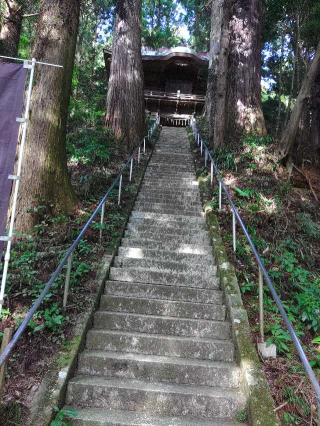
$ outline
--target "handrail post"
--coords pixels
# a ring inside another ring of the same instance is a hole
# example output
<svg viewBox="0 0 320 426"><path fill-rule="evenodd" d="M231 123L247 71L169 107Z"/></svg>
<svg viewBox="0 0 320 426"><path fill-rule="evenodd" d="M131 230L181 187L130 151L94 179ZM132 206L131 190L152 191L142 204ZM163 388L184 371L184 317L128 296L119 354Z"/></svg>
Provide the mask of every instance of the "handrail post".
<svg viewBox="0 0 320 426"><path fill-rule="evenodd" d="M130 167L130 172L129 179L130 183L132 181L133 167L133 157L131 158Z"/></svg>
<svg viewBox="0 0 320 426"><path fill-rule="evenodd" d="M144 136L143 145L143 151L145 155L146 152L146 139Z"/></svg>
<svg viewBox="0 0 320 426"><path fill-rule="evenodd" d="M207 148L206 150L205 148L205 167L207 167L208 152Z"/></svg>
<svg viewBox="0 0 320 426"><path fill-rule="evenodd" d="M233 251L236 252L236 217L234 211L232 211L232 226L233 242Z"/></svg>
<svg viewBox="0 0 320 426"><path fill-rule="evenodd" d="M140 161L141 149L139 145L138 152L138 164L140 164Z"/></svg>
<svg viewBox="0 0 320 426"><path fill-rule="evenodd" d="M203 153L203 142L202 138L200 139L201 143L200 149L201 155L202 157Z"/></svg>
<svg viewBox="0 0 320 426"><path fill-rule="evenodd" d="M121 202L121 198L122 184L122 174L121 174L119 182L119 186L118 199L118 204L120 207Z"/></svg>
<svg viewBox="0 0 320 426"><path fill-rule="evenodd" d="M101 209L100 226L100 236L99 234L100 243L101 245L103 233L103 228L105 212L105 203L104 203Z"/></svg>
<svg viewBox="0 0 320 426"><path fill-rule="evenodd" d="M68 297L70 284L71 272L72 266L73 254L72 252L68 258L67 265L67 270L66 274L64 290L63 303L63 309L65 310L67 305L67 301Z"/></svg>
<svg viewBox="0 0 320 426"><path fill-rule="evenodd" d="M222 183L220 179L219 181L219 211L223 210L222 209Z"/></svg>
<svg viewBox="0 0 320 426"><path fill-rule="evenodd" d="M263 288L263 274L261 269L259 266L259 311L260 331L261 343L264 343L264 304L263 299L264 301Z"/></svg>
<svg viewBox="0 0 320 426"><path fill-rule="evenodd" d="M211 173L210 171L211 175L211 187L213 184L213 162L211 159Z"/></svg>

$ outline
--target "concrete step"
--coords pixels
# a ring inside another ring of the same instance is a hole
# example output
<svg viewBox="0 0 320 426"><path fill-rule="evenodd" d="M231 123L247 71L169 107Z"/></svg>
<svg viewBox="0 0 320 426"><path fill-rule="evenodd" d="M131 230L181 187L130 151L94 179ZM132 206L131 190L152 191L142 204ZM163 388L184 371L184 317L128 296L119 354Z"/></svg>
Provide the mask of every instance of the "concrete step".
<svg viewBox="0 0 320 426"><path fill-rule="evenodd" d="M176 198L167 199L166 197L157 196L155 195L151 196L148 194L146 195L142 194L137 197L137 202L144 204L164 204L168 206L169 208L180 207L189 207L202 209L202 207L200 203L200 200L195 200L194 197L188 199L184 198L180 198L179 200L176 196Z"/></svg>
<svg viewBox="0 0 320 426"><path fill-rule="evenodd" d="M196 244L186 243L174 241L167 241L164 239L163 241L159 241L151 239L143 239L135 238L129 237L131 238L123 238L121 243L123 247L136 247L142 249L146 249L161 250L170 251L178 253L187 253L195 255L208 255L212 254L212 247L201 242L201 244Z"/></svg>
<svg viewBox="0 0 320 426"><path fill-rule="evenodd" d="M222 305L218 305L179 301L172 301L157 299L151 299L108 295L103 295L101 299L100 310L107 310L110 312L116 312L163 316L178 317L196 319L213 320L224 321L226 317L226 308Z"/></svg>
<svg viewBox="0 0 320 426"><path fill-rule="evenodd" d="M219 283L217 277L213 276L209 278L201 277L198 275L193 275L180 273L151 271L147 269L121 268L111 267L109 278L114 281L121 281L136 282L158 284L174 285L200 288L217 289L219 288Z"/></svg>
<svg viewBox="0 0 320 426"><path fill-rule="evenodd" d="M138 200L148 202L152 201L159 202L165 202L169 203L174 202L181 202L195 204L200 204L200 196L196 194L191 194L185 195L187 194L178 193L167 195L169 194L164 194L160 191L155 191L151 193L147 191L141 191L137 198Z"/></svg>
<svg viewBox="0 0 320 426"><path fill-rule="evenodd" d="M220 386L224 388L237 388L240 384L240 370L235 363L230 363L206 361L190 359L157 356L129 353L124 353L93 351L85 351L80 356L78 370L80 375L91 375L107 377L113 377L125 379L133 379L154 382L195 385L204 386Z"/></svg>
<svg viewBox="0 0 320 426"><path fill-rule="evenodd" d="M117 411L108 409L96 408L86 408L82 409L78 409L75 418L68 420L68 424L72 426L236 426L240 424L227 419L220 418L219 420L208 420L185 417L178 417L156 416L141 412L125 411ZM241 426L245 426L242 422Z"/></svg>
<svg viewBox="0 0 320 426"><path fill-rule="evenodd" d="M193 224L189 225L186 223L174 223L170 222L166 224L150 219L140 219L138 220L132 220L128 223L127 228L128 230L141 231L149 231L150 229L154 229L165 234L174 234L176 235L183 234L181 235L199 233L203 235L208 233L204 225L199 225Z"/></svg>
<svg viewBox="0 0 320 426"><path fill-rule="evenodd" d="M230 362L234 360L234 348L233 343L229 340L218 340L193 337L170 336L164 335L133 332L127 332L115 330L108 330L90 329L87 335L86 349L100 351L124 352L137 353L151 355L186 358L219 361Z"/></svg>
<svg viewBox="0 0 320 426"><path fill-rule="evenodd" d="M120 409L150 413L154 415L179 416L192 416L206 419L215 418L234 417L239 410L245 407L238 392L230 389L201 386L193 386L157 383L150 383L137 380L133 380L109 379L101 377L81 376L80 375L70 380L67 395L67 404L82 407L107 407L110 409Z"/></svg>
<svg viewBox="0 0 320 426"><path fill-rule="evenodd" d="M106 286L105 293L109 295L146 298L149 300L158 299L172 301L183 301L197 303L215 303L219 305L223 304L223 296L221 290L214 290L191 288L176 286L161 285L146 283L132 283L116 281L107 281Z"/></svg>
<svg viewBox="0 0 320 426"><path fill-rule="evenodd" d="M161 248L157 249L130 246L124 247L119 247L118 255L122 257L128 257L138 259L148 258L149 259L156 259L162 261L186 262L190 264L201 264L204 262L210 262L211 259L213 264L213 258L211 252L210 253L205 250L197 249L195 247L191 247L188 244L187 247L183 247L180 249L163 250L163 245Z"/></svg>
<svg viewBox="0 0 320 426"><path fill-rule="evenodd" d="M198 260L199 256L196 256L197 263L187 262L163 261L155 259L145 258L139 259L124 257L117 256L114 261L114 266L117 267L142 268L148 268L154 270L168 272L172 271L177 272L181 272L187 274L195 274L204 276L208 277L209 276L216 275L217 269L213 264L213 262L207 261L202 262L202 263Z"/></svg>
<svg viewBox="0 0 320 426"><path fill-rule="evenodd" d="M133 210L131 214L131 218L142 219L154 219L159 222L166 222L164 223L173 222L179 222L193 224L205 224L204 216L200 217L189 217L182 214L178 214L162 213L162 214L150 212L145 212L137 210Z"/></svg>
<svg viewBox="0 0 320 426"><path fill-rule="evenodd" d="M186 216L197 217L202 216L202 212L201 210L197 208L193 208L188 206L184 207L183 206L179 207L176 206L170 207L164 204L157 203L151 204L153 203L142 203L138 201L137 201L135 205L135 207L139 210L146 212L163 213L177 215L182 215Z"/></svg>
<svg viewBox="0 0 320 426"><path fill-rule="evenodd" d="M129 238L145 240L149 240L171 242L176 242L177 245L182 243L187 244L198 244L207 246L211 246L211 243L209 239L208 234L204 232L194 233L185 234L181 233L178 235L173 233L169 233L163 234L160 229L152 228L146 231L125 230L125 238Z"/></svg>
<svg viewBox="0 0 320 426"><path fill-rule="evenodd" d="M96 311L94 318L94 326L96 329L111 330L117 330L129 332L136 332L150 334L158 334L162 335L194 337L209 339L218 339L225 340L230 338L230 323L226 321L221 321L205 320L166 316L147 315L122 312Z"/></svg>

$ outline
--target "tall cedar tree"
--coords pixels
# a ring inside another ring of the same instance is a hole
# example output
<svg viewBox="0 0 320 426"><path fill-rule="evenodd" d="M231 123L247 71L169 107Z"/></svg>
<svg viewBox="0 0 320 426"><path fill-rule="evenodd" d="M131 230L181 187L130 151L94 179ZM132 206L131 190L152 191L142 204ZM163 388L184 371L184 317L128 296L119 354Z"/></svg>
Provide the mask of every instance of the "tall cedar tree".
<svg viewBox="0 0 320 426"><path fill-rule="evenodd" d="M107 104L106 125L114 131L116 138L125 142L128 149L130 149L138 143L142 138L144 134L145 119L144 115L143 78L143 73L141 53L141 0L118 0L116 7L116 15L113 40L112 53L112 57L106 106Z"/></svg>
<svg viewBox="0 0 320 426"><path fill-rule="evenodd" d="M212 5L210 61L206 110L209 126L211 143L218 147L226 142L235 143L245 134L254 133L260 135L266 134L266 128L261 106L261 29L262 7L261 0L213 0Z"/></svg>
<svg viewBox="0 0 320 426"><path fill-rule="evenodd" d="M279 148L279 154L281 159L286 159L290 156L295 144L299 130L304 126L311 125L311 134L315 149L319 151L320 146L319 111L319 103L320 105L319 94L320 66L320 43L319 43L313 60L307 73L304 79L288 123L283 132ZM308 111L308 115L307 119L304 119L304 115L305 111ZM311 109L311 115L309 112Z"/></svg>
<svg viewBox="0 0 320 426"><path fill-rule="evenodd" d="M66 129L68 108L71 91L71 85L79 20L80 6L80 0L42 0L41 4L33 55L38 60L63 65L63 69L47 66L37 65L31 105L31 116L21 182L21 189L18 202L17 229L23 231L30 229L39 219L36 207L40 205L50 206L56 211L71 212L75 204L75 197L67 170L66 144Z"/></svg>
<svg viewBox="0 0 320 426"><path fill-rule="evenodd" d="M9 56L16 57L17 55L21 31L22 26L23 12L23 4L16 0L0 0L1 4L0 6L3 11L3 20L2 25L0 31L0 54L5 56Z"/></svg>

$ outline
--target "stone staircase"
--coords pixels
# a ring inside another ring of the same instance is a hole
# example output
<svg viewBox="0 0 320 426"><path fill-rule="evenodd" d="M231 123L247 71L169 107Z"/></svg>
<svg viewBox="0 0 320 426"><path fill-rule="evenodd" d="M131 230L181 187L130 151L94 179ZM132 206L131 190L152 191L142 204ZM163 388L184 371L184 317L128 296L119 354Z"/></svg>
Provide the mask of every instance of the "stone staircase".
<svg viewBox="0 0 320 426"><path fill-rule="evenodd" d="M245 407L245 400L240 390L240 371L234 360L234 347L224 305L205 222L202 213L199 190L195 178L193 162L185 129L164 128L149 164L123 240L111 271L99 309L95 315L94 327L88 332L85 351L80 355L77 374L69 383L67 393L67 406L77 407L77 415L71 424L91 426L95 425L204 426L235 426L237 413Z"/></svg>

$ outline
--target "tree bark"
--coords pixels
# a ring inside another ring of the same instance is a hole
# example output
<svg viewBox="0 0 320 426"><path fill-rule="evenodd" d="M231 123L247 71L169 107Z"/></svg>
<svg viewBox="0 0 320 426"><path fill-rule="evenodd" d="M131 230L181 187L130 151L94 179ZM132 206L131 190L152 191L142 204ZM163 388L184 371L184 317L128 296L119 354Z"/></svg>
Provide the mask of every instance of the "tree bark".
<svg viewBox="0 0 320 426"><path fill-rule="evenodd" d="M65 142L68 108L71 90L71 85L79 20L80 0L42 0L33 55L38 60L63 65L62 69L37 64L31 106L30 124L21 179L21 189L19 197L17 221L16 226L19 231L29 230L39 219L36 207L40 205L50 206L53 211L62 211L68 213L72 211L76 201L68 173Z"/></svg>
<svg viewBox="0 0 320 426"><path fill-rule="evenodd" d="M261 53L262 39L261 35L262 19L262 5L261 0L233 0L232 13L229 26L230 34L229 68L228 83L227 104L226 108L228 112L227 117L226 126L227 132L226 137L229 142L239 141L243 135L252 133L258 135L266 135L266 128L261 106Z"/></svg>
<svg viewBox="0 0 320 426"><path fill-rule="evenodd" d="M312 93L312 89L315 83L316 79L320 74L320 43L319 43L313 60L309 69L309 70L304 79L296 101L295 105L293 109L288 123L283 133L279 148L279 156L281 160L287 158L290 154L293 147L295 143L297 134L299 129L299 125L306 105L310 100Z"/></svg>
<svg viewBox="0 0 320 426"><path fill-rule="evenodd" d="M0 0L3 2L4 14L3 22L1 27L0 34L0 54L5 56L9 56L16 57L17 55L19 44L22 25L23 13L23 8L21 4L16 0Z"/></svg>
<svg viewBox="0 0 320 426"><path fill-rule="evenodd" d="M116 16L112 52L112 58L107 98L107 104L106 125L114 131L116 138L125 142L128 149L130 149L142 140L144 133L144 119L143 72L141 54L141 0L118 0L116 8Z"/></svg>

